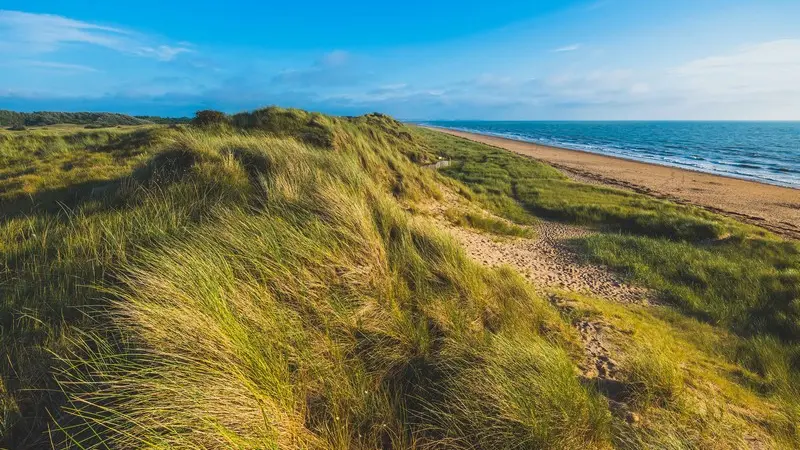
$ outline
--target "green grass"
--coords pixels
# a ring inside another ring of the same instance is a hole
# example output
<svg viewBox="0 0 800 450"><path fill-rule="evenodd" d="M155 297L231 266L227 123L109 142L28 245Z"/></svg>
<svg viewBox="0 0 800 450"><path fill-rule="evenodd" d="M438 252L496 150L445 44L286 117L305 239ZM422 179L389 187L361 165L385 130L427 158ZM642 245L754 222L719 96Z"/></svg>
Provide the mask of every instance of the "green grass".
<svg viewBox="0 0 800 450"><path fill-rule="evenodd" d="M769 239L749 238L741 239L733 238L706 244L678 243L662 239L620 235L598 235L585 240L586 251L595 259L627 273L631 278L658 290L665 300L693 314L732 329L744 335L769 333L790 341L800 341L800 248L794 243Z"/></svg>
<svg viewBox="0 0 800 450"><path fill-rule="evenodd" d="M743 430L769 434L777 442L796 443L791 398L797 355L785 342L792 339L793 247L759 231L702 211L633 194L570 182L549 166L484 146L408 127L384 115L338 118L296 110L269 108L236 115L202 128L190 126L90 130L63 127L0 133L0 312L2 444L9 447L102 448L668 448L741 444ZM633 427L614 415L598 388L575 375L583 353L576 333L565 319L518 274L507 268L489 269L472 262L456 242L414 212L416 204L442 198L442 189L453 189L475 203L448 212L453 221L496 234L527 236L530 229L477 213L481 206L520 225L534 223L539 215L632 234L603 234L584 243L587 252L611 263L605 252L624 255L614 266L663 292L684 295L670 300L688 314L631 310L585 300L596 313L653 347L622 346L626 386L638 393L647 424ZM681 262L706 269L703 289L672 270ZM720 404L752 409L755 418L708 413ZM618 253L631 245L625 238L660 246L657 252ZM456 162L438 173L421 167L442 157ZM721 251L742 288L723 276ZM755 326L744 320L748 315L764 319ZM676 261L657 268L665 254ZM709 392L709 385L723 392L720 400ZM748 288L757 294L732 298Z"/></svg>
<svg viewBox="0 0 800 450"><path fill-rule="evenodd" d="M633 352L628 354L624 366L624 376L629 385L631 400L635 406L644 407L651 405L664 406L671 406L679 397L683 388L683 378L681 369L674 355L670 354L663 349L648 343L637 347Z"/></svg>
<svg viewBox="0 0 800 450"><path fill-rule="evenodd" d="M757 376L744 376L741 381L758 392L780 398L797 418L800 413L800 342L800 250L796 243L757 237L733 238L713 243L695 244L642 237L617 235L600 235L588 238L584 244L589 257L626 273L633 280L657 290L665 301L696 317L732 331L736 334L727 351L727 358L753 373Z"/></svg>
<svg viewBox="0 0 800 450"><path fill-rule="evenodd" d="M147 126L128 128L89 131L71 126L18 132L0 131L0 200L4 205L4 213L30 212L34 209L51 208L59 202L69 202L131 171L135 167L144 163L151 155L152 145L164 131Z"/></svg>
<svg viewBox="0 0 800 450"><path fill-rule="evenodd" d="M488 232L496 235L531 238L536 233L530 228L517 225L513 223L490 216L486 214L473 211L467 211L455 208L452 208L445 211L445 217L452 223L456 225L469 227Z"/></svg>
<svg viewBox="0 0 800 450"><path fill-rule="evenodd" d="M736 377L739 384L778 402L790 423L800 416L800 357L800 246L795 242L781 239L765 231L694 207L684 206L634 193L568 181L552 168L534 160L434 131L420 129L416 132L426 137L434 153L454 162L439 172L463 183L462 195L478 200L489 210L520 223L527 223L534 215L593 227L602 232L581 240L577 243L589 260L610 266L626 275L631 281L654 289L664 301L679 308L682 312L733 333L713 350L707 342L697 344L716 354L724 349L721 356L738 367ZM640 386L648 398L663 390L659 385L668 385L654 378ZM797 432L781 428L793 443L798 439ZM657 363L658 358L634 358L633 361Z"/></svg>
<svg viewBox="0 0 800 450"><path fill-rule="evenodd" d="M382 116L342 119L294 114L301 123L312 116L332 136L331 147L319 147L257 129L150 129L147 148L88 168L86 176L109 184L101 193L73 191L70 204L52 208L42 199L24 213L3 217L2 231L3 361L3 437L10 447L35 446L51 442L57 447L354 448L434 446L485 439L484 429L449 429L451 421L467 424L486 413L496 414L495 427L516 416L492 442L507 446L517 438L536 443L551 439L599 448L608 442L608 410L596 392L579 384L563 348L572 348L572 337L558 315L514 273L475 266L453 241L403 210L401 203L439 196L435 175L412 162L426 154L417 144L398 148L406 138L402 126ZM15 147L15 158L40 158L35 175L52 179L55 190L72 182L52 166L117 147L67 147L55 162ZM519 364L512 358L510 342L528 348L529 361ZM52 193L42 182L29 195L48 200ZM498 379L497 386L478 382L485 373ZM479 393L486 401L468 404ZM73 134L57 132L65 143ZM565 425L580 419L580 428Z"/></svg>
<svg viewBox="0 0 800 450"><path fill-rule="evenodd" d="M687 316L668 306L647 307L617 304L574 294L555 293L569 303L573 320L581 318L605 323L603 339L619 366L618 377L623 383L613 396L626 402L625 410L638 414L639 420L631 424L625 415L615 416L612 425L612 440L616 448L747 448L746 436L756 439L767 448L796 448L799 436L795 425L798 417L791 404L783 401L792 397L767 395L742 380L761 380L759 376L731 359L744 341L724 328L717 327Z"/></svg>

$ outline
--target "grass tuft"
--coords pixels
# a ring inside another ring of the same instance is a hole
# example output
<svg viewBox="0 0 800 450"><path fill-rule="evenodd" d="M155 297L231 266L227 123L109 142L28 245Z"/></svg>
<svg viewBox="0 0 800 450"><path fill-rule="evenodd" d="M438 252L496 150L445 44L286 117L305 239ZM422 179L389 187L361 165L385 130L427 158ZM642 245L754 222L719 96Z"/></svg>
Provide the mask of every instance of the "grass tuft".
<svg viewBox="0 0 800 450"><path fill-rule="evenodd" d="M640 345L626 355L624 363L623 375L630 389L630 395L634 404L641 408L650 406L669 407L677 402L684 387L682 370L674 355L669 353L664 349L649 345Z"/></svg>
<svg viewBox="0 0 800 450"><path fill-rule="evenodd" d="M451 223L461 226L466 226L498 235L505 236L532 238L535 232L530 228L517 225L504 220L489 216L482 213L471 211L465 211L458 209L452 208L445 211L445 216Z"/></svg>

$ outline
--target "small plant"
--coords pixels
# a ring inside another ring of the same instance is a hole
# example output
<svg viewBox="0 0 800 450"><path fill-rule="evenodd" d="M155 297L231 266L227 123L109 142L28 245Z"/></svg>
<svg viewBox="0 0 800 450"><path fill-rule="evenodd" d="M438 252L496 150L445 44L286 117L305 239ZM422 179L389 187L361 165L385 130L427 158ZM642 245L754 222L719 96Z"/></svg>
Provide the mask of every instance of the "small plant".
<svg viewBox="0 0 800 450"><path fill-rule="evenodd" d="M228 116L222 112L214 110L203 110L197 112L192 120L191 124L200 127L210 127L223 125L228 123Z"/></svg>
<svg viewBox="0 0 800 450"><path fill-rule="evenodd" d="M635 349L628 355L623 372L630 389L629 393L633 403L642 408L653 406L667 407L675 403L683 389L683 378L679 364L674 359L665 349L648 345L644 345Z"/></svg>
<svg viewBox="0 0 800 450"><path fill-rule="evenodd" d="M15 124L8 128L8 130L13 131L24 131L28 129L22 124Z"/></svg>
<svg viewBox="0 0 800 450"><path fill-rule="evenodd" d="M520 226L505 220L500 219L483 214L469 211L463 211L456 209L449 209L444 214L451 223L461 226L466 226L498 235L529 238L535 234L531 228Z"/></svg>

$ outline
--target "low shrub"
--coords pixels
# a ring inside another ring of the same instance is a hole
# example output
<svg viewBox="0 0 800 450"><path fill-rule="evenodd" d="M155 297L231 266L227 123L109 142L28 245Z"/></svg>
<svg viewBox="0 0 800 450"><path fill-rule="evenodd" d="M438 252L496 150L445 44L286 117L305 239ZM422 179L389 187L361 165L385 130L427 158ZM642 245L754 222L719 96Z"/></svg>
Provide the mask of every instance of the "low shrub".
<svg viewBox="0 0 800 450"><path fill-rule="evenodd" d="M192 119L191 124L198 127L211 127L224 125L229 123L227 115L222 112L214 110L203 110L195 112L195 117Z"/></svg>

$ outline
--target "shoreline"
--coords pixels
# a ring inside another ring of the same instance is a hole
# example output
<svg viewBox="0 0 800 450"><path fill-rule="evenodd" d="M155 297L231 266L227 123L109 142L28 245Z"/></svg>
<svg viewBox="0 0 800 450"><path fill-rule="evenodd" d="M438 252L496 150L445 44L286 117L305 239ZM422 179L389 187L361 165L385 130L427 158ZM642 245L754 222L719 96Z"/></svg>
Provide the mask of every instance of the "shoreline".
<svg viewBox="0 0 800 450"><path fill-rule="evenodd" d="M681 203L694 205L759 226L786 237L800 239L800 189L721 175L590 152L556 147L484 134L424 125L416 125L421 127L503 149L547 163L567 173L571 178L625 189Z"/></svg>
<svg viewBox="0 0 800 450"><path fill-rule="evenodd" d="M787 182L775 179L761 178L722 171L706 170L696 167L662 161L649 160L645 158L638 158L599 151L570 147L565 144L562 146L537 142L532 140L518 139L513 138L494 133L455 128L442 127L437 125L419 124L416 126L466 133L518 142L531 144L547 148L591 154L629 161L653 165L686 170L692 172L696 172L728 178L787 188L797 190L800 194L800 185L793 185Z"/></svg>

